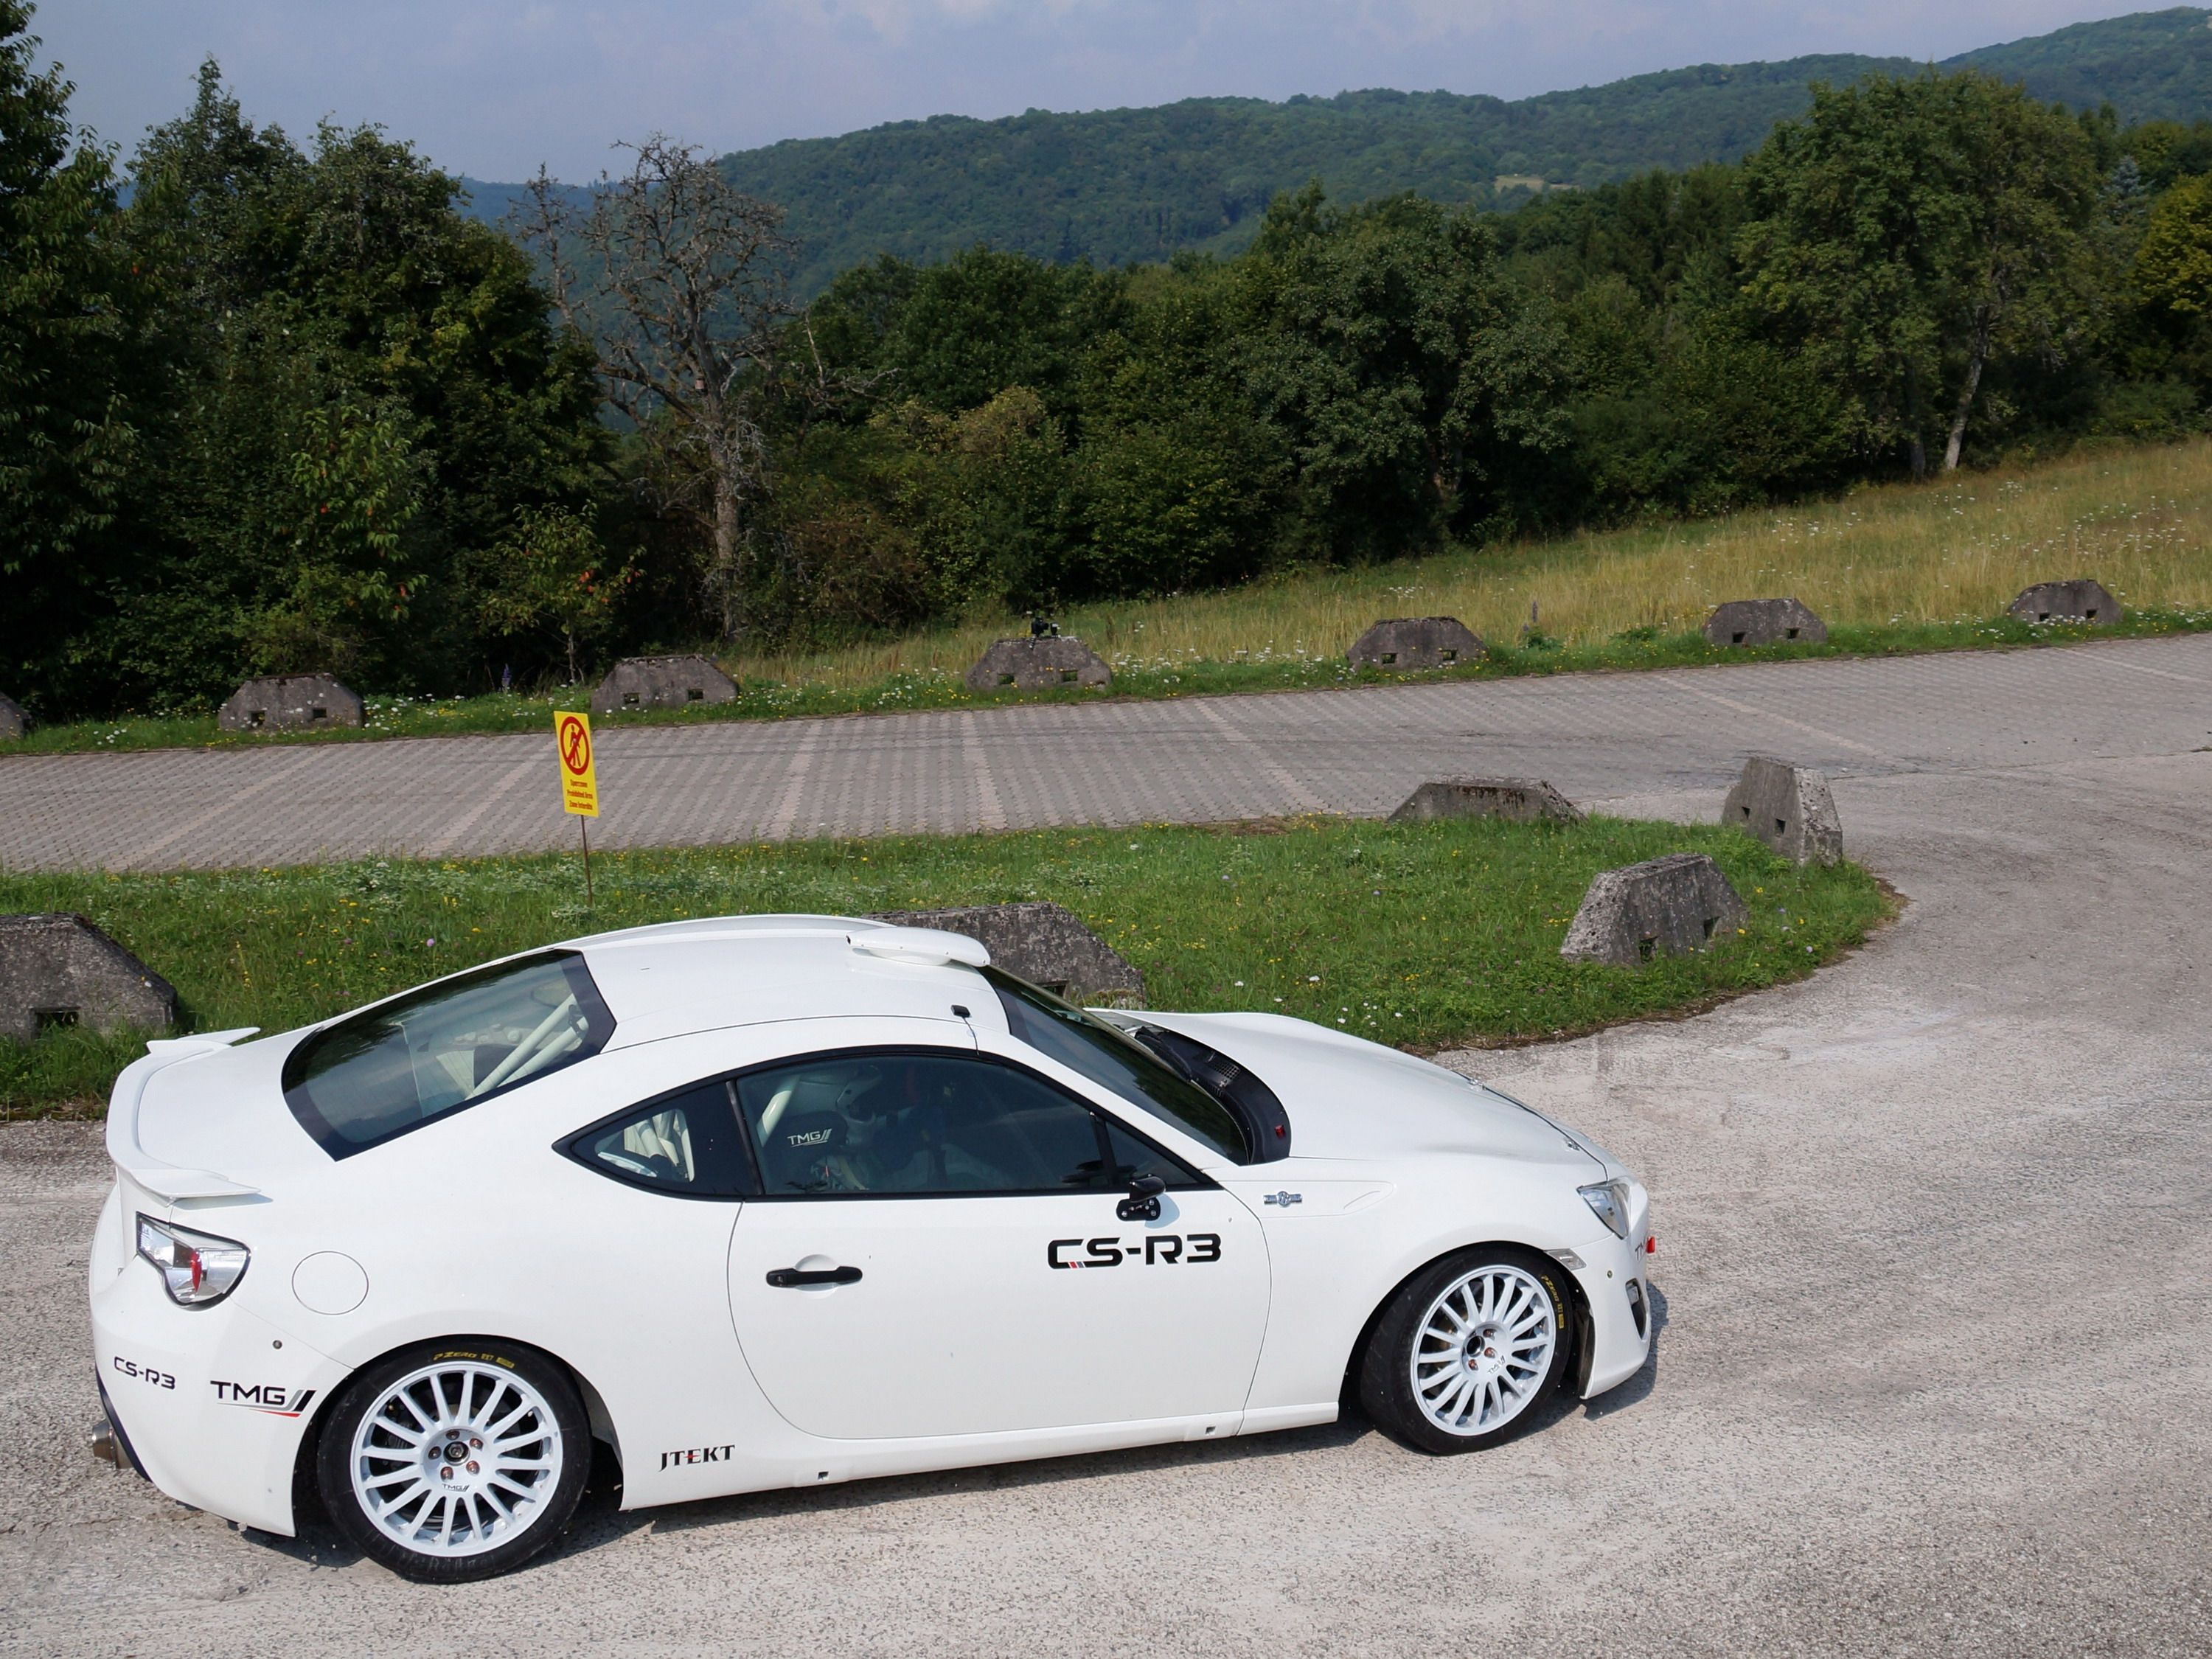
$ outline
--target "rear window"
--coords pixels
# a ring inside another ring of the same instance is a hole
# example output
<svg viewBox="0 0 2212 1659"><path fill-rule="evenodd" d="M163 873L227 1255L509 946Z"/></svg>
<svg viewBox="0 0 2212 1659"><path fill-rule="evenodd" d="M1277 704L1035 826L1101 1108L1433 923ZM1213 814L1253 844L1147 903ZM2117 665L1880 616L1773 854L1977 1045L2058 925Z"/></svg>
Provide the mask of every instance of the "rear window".
<svg viewBox="0 0 2212 1659"><path fill-rule="evenodd" d="M283 1079L288 1103L300 1124L334 1158L343 1158L588 1057L605 1045L614 1024L579 954L568 951L538 956L456 976L348 1018L307 1039L289 1057Z"/></svg>

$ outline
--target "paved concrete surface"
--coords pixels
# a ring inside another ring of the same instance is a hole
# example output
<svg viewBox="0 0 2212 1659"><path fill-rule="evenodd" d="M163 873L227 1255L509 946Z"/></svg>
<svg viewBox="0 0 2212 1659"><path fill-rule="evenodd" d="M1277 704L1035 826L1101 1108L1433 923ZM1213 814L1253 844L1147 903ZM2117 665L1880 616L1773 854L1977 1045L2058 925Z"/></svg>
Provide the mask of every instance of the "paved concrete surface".
<svg viewBox="0 0 2212 1659"><path fill-rule="evenodd" d="M2081 761L2043 733L2043 763L1844 778L1836 793L1853 849L1911 896L1903 920L1844 964L1687 1022L1628 1027L1571 1044L1462 1058L1594 1133L1640 1168L1656 1192L1663 1321L1652 1365L1620 1390L1487 1455L1437 1461L1407 1452L1356 1422L1275 1437L702 1504L625 1516L595 1507L562 1553L516 1577L454 1591L411 1588L351 1558L323 1533L279 1541L182 1510L79 1449L93 1407L81 1273L102 1170L89 1131L33 1124L0 1133L0 1653L665 1653L1129 1656L2195 1655L2212 1631L2212 754ZM1703 818L1717 787L1617 804ZM1959 712L1939 703L1920 712L1932 746ZM2002 659L2015 672L2105 658ZM2203 694L2159 680L2167 703Z"/></svg>
<svg viewBox="0 0 2212 1659"><path fill-rule="evenodd" d="M599 735L603 817L592 836L602 847L705 844L784 836L1233 818L1315 811L1385 814L1423 781L1448 774L1542 776L1577 800L1729 783L1747 752L1769 751L1840 775L1860 775L2184 751L2212 743L2212 635L1885 660L1845 659L1164 702L1048 706L830 720L608 729ZM0 868L146 868L288 863L382 853L453 855L573 847L576 830L559 811L550 731L544 735L0 758Z"/></svg>

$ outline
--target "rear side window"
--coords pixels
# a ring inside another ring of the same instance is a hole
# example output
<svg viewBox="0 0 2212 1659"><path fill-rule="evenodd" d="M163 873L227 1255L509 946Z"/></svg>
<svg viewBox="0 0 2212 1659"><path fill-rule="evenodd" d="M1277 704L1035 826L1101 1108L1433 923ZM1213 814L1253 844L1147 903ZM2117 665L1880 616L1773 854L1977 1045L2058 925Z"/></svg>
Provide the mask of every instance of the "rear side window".
<svg viewBox="0 0 2212 1659"><path fill-rule="evenodd" d="M503 963L453 978L351 1016L307 1039L289 1057L283 1079L288 1103L300 1124L334 1158L345 1157L596 1054L608 1040L615 1025L578 953L565 951Z"/></svg>
<svg viewBox="0 0 2212 1659"><path fill-rule="evenodd" d="M569 1156L613 1179L648 1190L686 1197L723 1198L747 1196L756 1190L750 1158L737 1122L731 1084L716 1080L661 1098L574 1135L562 1147Z"/></svg>

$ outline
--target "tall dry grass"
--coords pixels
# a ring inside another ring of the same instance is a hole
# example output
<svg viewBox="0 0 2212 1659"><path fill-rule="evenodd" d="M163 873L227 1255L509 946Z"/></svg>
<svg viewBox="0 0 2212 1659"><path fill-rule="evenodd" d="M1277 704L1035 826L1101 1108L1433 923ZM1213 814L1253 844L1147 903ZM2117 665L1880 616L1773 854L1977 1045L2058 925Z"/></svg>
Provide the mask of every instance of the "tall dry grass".
<svg viewBox="0 0 2212 1659"><path fill-rule="evenodd" d="M1868 488L1832 501L1432 556L1358 570L1296 575L1219 593L1071 607L1058 620L1119 666L1164 666L1184 661L1336 658L1368 624L1383 616L1453 614L1487 637L1512 639L1534 613L1540 632L1571 644L1597 644L1634 628L1673 634L1694 629L1715 604L1735 598L1795 594L1832 623L1875 624L1984 618L1999 614L2019 590L2036 580L2094 575L2130 607L2212 609L2212 440L2166 446L2087 450L2043 465L1960 475L1937 483ZM745 656L726 665L744 678L836 687L869 685L896 673L959 674L1017 619L999 615L890 641L831 652Z"/></svg>

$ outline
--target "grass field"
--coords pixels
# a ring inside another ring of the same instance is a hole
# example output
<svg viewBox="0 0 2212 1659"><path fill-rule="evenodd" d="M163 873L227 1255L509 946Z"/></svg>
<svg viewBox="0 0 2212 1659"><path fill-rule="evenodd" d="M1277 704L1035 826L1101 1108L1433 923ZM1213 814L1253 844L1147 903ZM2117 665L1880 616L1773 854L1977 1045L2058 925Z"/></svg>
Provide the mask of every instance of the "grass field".
<svg viewBox="0 0 2212 1659"><path fill-rule="evenodd" d="M1960 475L1940 483L1867 489L1832 502L1438 556L1356 570L1299 574L1224 592L1072 608L1059 621L1107 658L1116 676L1111 692L969 693L959 678L988 643L1018 625L1003 615L838 652L725 658L742 691L735 704L623 720L750 719L1029 701L1285 689L1357 681L1342 653L1379 617L1451 613L1470 624L1492 647L1487 662L1443 672L1466 678L1700 663L1741 657L1880 653L2033 644L2081 637L2081 629L2027 626L2002 618L2004 605L2033 581L2087 575L2100 579L2130 611L2124 633L2160 633L2212 628L2212 441L2086 451L2039 466ZM544 696L496 696L447 701L372 697L368 729L305 739L218 737L211 715L39 727L17 746L33 751L334 739L544 728L554 708L585 707L586 687ZM1790 594L1801 598L1832 625L1830 644L1730 652L1709 647L1696 630L1711 607L1727 599Z"/></svg>
<svg viewBox="0 0 2212 1659"><path fill-rule="evenodd" d="M289 1030L406 986L564 936L644 922L753 910L838 914L1043 897L1072 908L1145 973L1152 1006L1188 1010L1264 1009L1310 1018L1395 1045L1420 1048L1537 1038L1696 1006L1713 998L1801 975L1860 941L1888 908L1875 880L1856 867L1798 869L1735 830L1600 819L1566 828L1467 820L1406 825L1311 817L1259 824L803 842L616 854L596 860L598 907L585 910L575 860L549 857L460 862L374 862L293 869L159 875L0 875L0 911L84 912L178 987L188 1028ZM1751 908L1747 928L1705 953L1632 969L1562 963L1557 951L1589 878L1597 871L1682 849L1713 853ZM115 1072L142 1049L137 1040L64 1029L24 1045L0 1042L0 1117L98 1110Z"/></svg>

